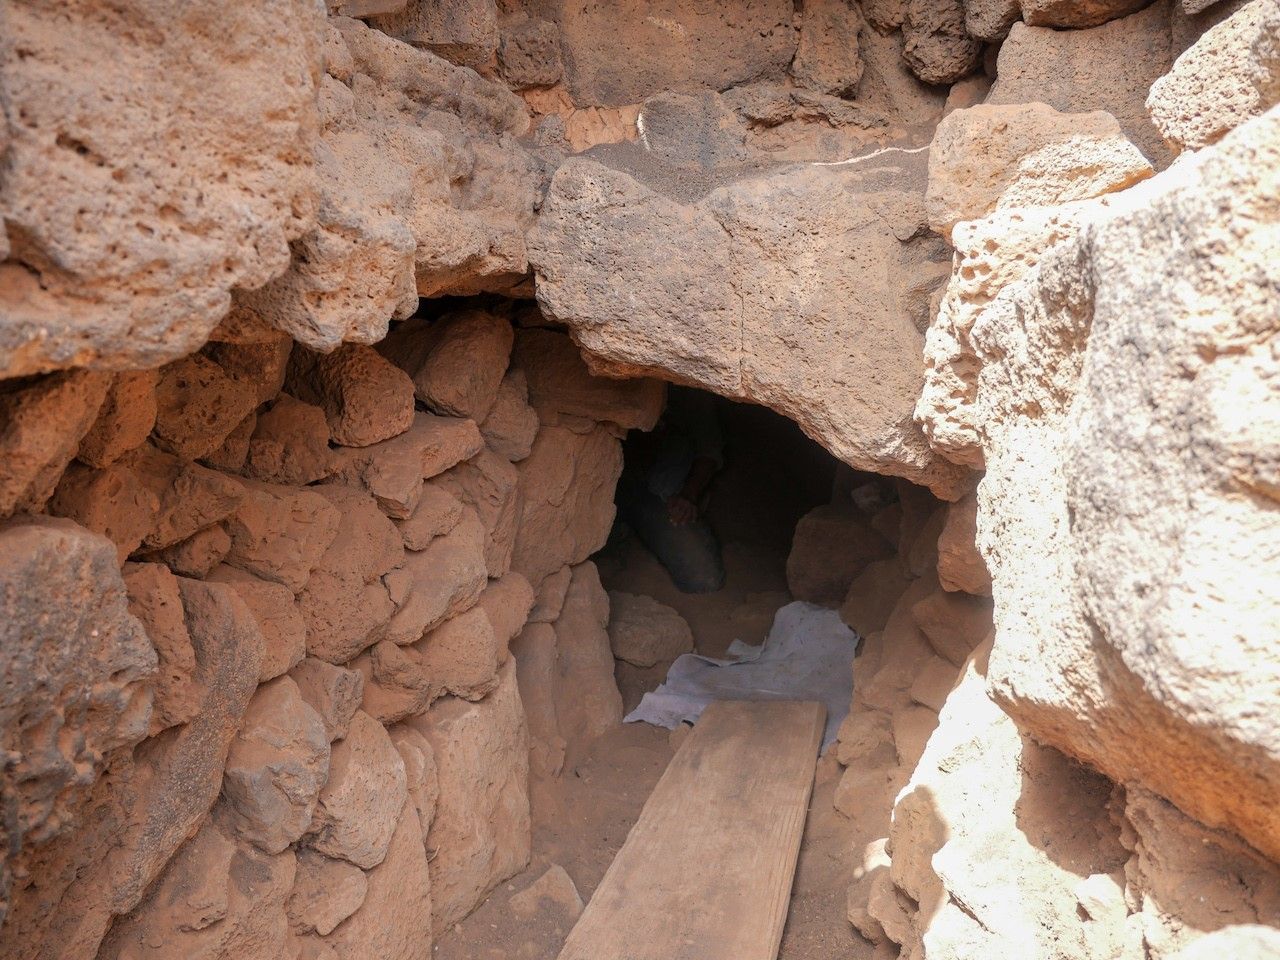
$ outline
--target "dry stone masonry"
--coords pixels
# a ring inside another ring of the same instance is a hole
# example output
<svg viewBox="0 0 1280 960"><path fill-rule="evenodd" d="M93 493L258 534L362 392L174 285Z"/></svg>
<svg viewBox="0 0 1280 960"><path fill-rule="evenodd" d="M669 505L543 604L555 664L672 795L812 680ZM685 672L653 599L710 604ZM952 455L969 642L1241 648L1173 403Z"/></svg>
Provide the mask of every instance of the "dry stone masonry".
<svg viewBox="0 0 1280 960"><path fill-rule="evenodd" d="M7 0L0 19L0 959L415 960L531 859L530 782L560 776L623 715L614 657L646 669L693 648L689 623L651 598L604 589L592 558L609 537L626 431L654 428L670 381L773 407L850 467L886 476L893 503L866 509L843 491L800 521L786 569L793 597L835 606L863 638L851 711L833 748L836 808L852 821L847 914L862 958L1165 960L1280 957L1280 29L1278 0L756 0L578 3L536 0L280 0L251 4ZM582 908L574 882L556 866L526 896Z"/></svg>

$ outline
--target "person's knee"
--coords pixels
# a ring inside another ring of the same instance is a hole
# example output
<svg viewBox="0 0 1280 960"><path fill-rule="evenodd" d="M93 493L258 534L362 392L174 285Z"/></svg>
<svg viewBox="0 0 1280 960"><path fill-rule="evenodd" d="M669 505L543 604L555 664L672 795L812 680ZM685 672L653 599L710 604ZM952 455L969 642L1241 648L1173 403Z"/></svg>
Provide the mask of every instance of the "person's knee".
<svg viewBox="0 0 1280 960"><path fill-rule="evenodd" d="M711 593L722 588L726 579L718 542L708 533L707 537L687 538L666 564L678 589L686 593Z"/></svg>

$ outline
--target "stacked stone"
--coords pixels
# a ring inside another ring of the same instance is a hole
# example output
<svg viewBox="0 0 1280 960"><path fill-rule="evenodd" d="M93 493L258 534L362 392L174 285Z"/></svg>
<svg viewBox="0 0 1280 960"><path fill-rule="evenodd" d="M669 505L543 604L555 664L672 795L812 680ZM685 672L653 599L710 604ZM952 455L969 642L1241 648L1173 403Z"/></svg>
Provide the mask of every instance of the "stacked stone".
<svg viewBox="0 0 1280 960"><path fill-rule="evenodd" d="M607 634L608 600L589 557L608 538L625 429L653 426L664 399L660 383L593 378L567 335L544 329L513 329L510 319L481 309L403 323L378 349L352 344L322 355L281 337L220 343L149 373L55 375L6 394L4 512L22 511L1 528L6 650L5 747L21 760L15 787L5 795L17 813L6 931L26 939L25 955L137 956L161 949L185 956L415 957L529 858L528 758L548 774L622 715Z"/></svg>

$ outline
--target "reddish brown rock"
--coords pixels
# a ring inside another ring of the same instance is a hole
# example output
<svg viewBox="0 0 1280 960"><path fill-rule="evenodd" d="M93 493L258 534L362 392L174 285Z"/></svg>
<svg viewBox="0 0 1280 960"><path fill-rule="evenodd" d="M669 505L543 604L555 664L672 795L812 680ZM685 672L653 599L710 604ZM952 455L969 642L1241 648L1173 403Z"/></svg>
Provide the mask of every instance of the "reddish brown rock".
<svg viewBox="0 0 1280 960"><path fill-rule="evenodd" d="M451 698L438 702L429 712L408 722L432 744L439 773L440 795L436 814L426 842L437 854L429 863L432 888L432 925L437 933L450 927L474 908L494 886L518 872L528 861L530 850L530 822L527 787L528 769L528 742L513 663L500 669L498 687L491 695L476 703Z"/></svg>
<svg viewBox="0 0 1280 960"><path fill-rule="evenodd" d="M534 87L549 87L558 82L564 73L559 41L559 33L554 23L534 18L522 17L502 25L498 55L501 74L507 85L516 90Z"/></svg>
<svg viewBox="0 0 1280 960"><path fill-rule="evenodd" d="M437 414L467 418L480 422L486 418L493 407L511 352L514 334L509 319L482 310L469 310L445 315L433 321L410 320L403 323L378 345L379 352L405 371L413 379L416 397Z"/></svg>
<svg viewBox="0 0 1280 960"><path fill-rule="evenodd" d="M477 454L483 449L483 441L474 422L460 418L440 417L420 412L414 414L412 423L407 431L389 440L359 449L335 450L334 475L347 483L362 486L376 497L384 512L395 519L404 519L412 514L422 494L423 480L432 478Z"/></svg>
<svg viewBox="0 0 1280 960"><path fill-rule="evenodd" d="M519 692L526 719L530 741L530 763L533 773L543 777L558 776L565 760L566 742L560 734L556 707L558 668L557 636L550 622L529 623L511 643L512 658L516 664Z"/></svg>
<svg viewBox="0 0 1280 960"><path fill-rule="evenodd" d="M389 439L407 430L413 421L413 385L408 376L369 347L357 344L347 344L328 354L318 354L298 345L291 354L285 387L291 395L323 409L334 442L346 446L363 447Z"/></svg>
<svg viewBox="0 0 1280 960"><path fill-rule="evenodd" d="M167 365L160 370L155 393L157 412L152 435L158 447L185 460L199 459L217 451L229 435L258 404L256 390L250 382L232 377L216 362L200 354L195 354Z"/></svg>
<svg viewBox="0 0 1280 960"><path fill-rule="evenodd" d="M152 527L143 542L147 548L160 549L182 541L199 531L222 521L236 511L245 496L245 487L240 481L194 463L187 463L146 444L124 457L118 465L131 470L142 484L155 496L159 504Z"/></svg>
<svg viewBox="0 0 1280 960"><path fill-rule="evenodd" d="M157 654L158 664L149 735L188 721L194 716L201 693L195 683L195 653L185 623L178 581L166 566L155 563L131 563L122 572L129 599L129 610L141 623Z"/></svg>
<svg viewBox="0 0 1280 960"><path fill-rule="evenodd" d="M499 579L492 581L480 596L478 606L488 618L494 634L502 647L500 659L505 662L509 642L524 626L534 602L533 592L527 580L520 573L510 572Z"/></svg>
<svg viewBox="0 0 1280 960"><path fill-rule="evenodd" d="M1020 0L1023 20L1029 25L1044 27L1078 29L1097 26L1132 13L1145 7L1151 0Z"/></svg>
<svg viewBox="0 0 1280 960"><path fill-rule="evenodd" d="M160 501L140 482L132 471L118 466L97 469L74 462L64 474L48 506L50 514L70 518L91 531L105 536L116 544L119 562L123 563L129 555L137 549L152 529Z"/></svg>
<svg viewBox="0 0 1280 960"><path fill-rule="evenodd" d="M233 546L225 562L267 580L284 584L296 594L301 592L316 567L338 534L341 516L325 497L313 491L261 484L244 489L244 499L227 523Z"/></svg>
<svg viewBox="0 0 1280 960"><path fill-rule="evenodd" d="M386 576L387 587L393 590L398 609L387 627L386 637L394 642L404 644L416 642L426 630L471 607L479 597L487 582L487 568L484 561L485 530L473 511L467 510L463 518L452 531L432 540L424 550L407 552L401 570L393 571Z"/></svg>
<svg viewBox="0 0 1280 960"><path fill-rule="evenodd" d="M855 95L863 72L863 64L859 54L859 34L863 27L863 21L859 11L845 0L812 0L803 7L796 54L790 68L792 75L804 86L817 92L834 96Z"/></svg>
<svg viewBox="0 0 1280 960"><path fill-rule="evenodd" d="M947 84L954 83L975 70L979 65L982 45L967 34L965 27L965 10L962 0L909 0L902 29L904 40L903 57L913 73L928 84Z"/></svg>
<svg viewBox="0 0 1280 960"><path fill-rule="evenodd" d="M306 703L293 680L282 676L259 687L245 712L239 732L230 747L222 787L227 823L233 833L266 853L281 853L304 834L311 822L320 790L329 776L329 741L319 714Z"/></svg>
<svg viewBox="0 0 1280 960"><path fill-rule="evenodd" d="M389 35L427 50L453 63L476 68L486 65L496 52L498 45L497 6L492 0L408 0L399 4L403 9L372 17L370 23Z"/></svg>
<svg viewBox="0 0 1280 960"><path fill-rule="evenodd" d="M261 683L287 672L300 663L305 655L306 623L292 592L282 584L265 580L238 568L223 564L211 571L209 579L214 582L226 583L233 588L255 617L263 637L264 646L259 677Z"/></svg>
<svg viewBox="0 0 1280 960"><path fill-rule="evenodd" d="M381 578L404 561L404 551L398 531L380 510L372 497L363 491L336 483L313 488L331 504L339 518L335 538L318 562L303 590L298 595L299 606L306 624L307 653L333 663L345 663L380 638L383 629L396 610Z"/></svg>
<svg viewBox="0 0 1280 960"><path fill-rule="evenodd" d="M659 663L672 661L677 657L694 649L693 635L689 625L677 611L647 596L609 590L609 612L608 631L613 656L639 667L652 667Z"/></svg>
<svg viewBox="0 0 1280 960"><path fill-rule="evenodd" d="M246 476L269 482L297 485L306 485L325 478L330 470L329 429L323 412L319 407L296 400L286 394L281 394L270 408L257 416L255 426L249 441L243 471Z"/></svg>
<svg viewBox="0 0 1280 960"><path fill-rule="evenodd" d="M140 446L151 432L155 422L157 411L156 397L157 373L152 370L124 372L116 375L92 426L81 441L77 456L82 461L93 466L105 467L115 462L121 455Z"/></svg>
<svg viewBox="0 0 1280 960"><path fill-rule="evenodd" d="M622 720L622 701L614 677L614 662L607 629L609 618L609 599L602 586L594 563L586 562L574 567L562 610L555 624L558 663L557 706L557 726L570 751L580 751Z"/></svg>
<svg viewBox="0 0 1280 960"><path fill-rule="evenodd" d="M326 936L358 909L365 899L368 884L365 871L347 862L333 859L304 848L297 853L297 874L286 907L292 932L301 935L312 933Z"/></svg>
<svg viewBox="0 0 1280 960"><path fill-rule="evenodd" d="M605 544L615 515L614 491L622 466L621 444L603 425L581 434L563 425L543 425L530 456L518 465L523 502L511 565L537 588L544 578L566 565L582 562Z"/></svg>
<svg viewBox="0 0 1280 960"><path fill-rule="evenodd" d="M353 717L347 736L332 746L328 780L320 794L305 843L322 854L350 862L367 870L382 862L386 855L407 795L404 765L383 726L359 710Z"/></svg>
<svg viewBox="0 0 1280 960"><path fill-rule="evenodd" d="M363 692L363 677L358 672L333 665L314 657L306 657L290 671L290 676L297 684L300 695L320 716L330 742L345 737L355 712L360 708Z"/></svg>
<svg viewBox="0 0 1280 960"><path fill-rule="evenodd" d="M623 428L649 430L656 424L665 400L665 385L660 381L649 379L620 380L592 375L578 349L568 336L556 331L541 329L524 329L517 336L512 357L512 367L524 373L527 381L529 402L544 420L558 416L580 417L614 423Z"/></svg>
<svg viewBox="0 0 1280 960"><path fill-rule="evenodd" d="M489 617L482 608L473 608L429 631L415 647L422 671L449 694L469 700L480 700L497 687L499 665L506 658L507 640L496 635Z"/></svg>
<svg viewBox="0 0 1280 960"><path fill-rule="evenodd" d="M185 540L165 548L149 556L166 564L175 574L200 579L204 578L223 561L230 550L231 544L230 536L221 524L197 532Z"/></svg>
<svg viewBox="0 0 1280 960"><path fill-rule="evenodd" d="M464 516L464 506L456 497L438 485L425 484L417 504L409 516L396 522L406 549L416 551L424 550L435 538L451 532Z"/></svg>
<svg viewBox="0 0 1280 960"><path fill-rule="evenodd" d="M522 370L513 370L508 372L500 384L496 400L488 415L479 426L486 443L492 450L512 462L523 460L529 455L538 430L539 418L528 402L528 387L526 377Z"/></svg>
<svg viewBox="0 0 1280 960"><path fill-rule="evenodd" d="M505 575L510 568L517 526L521 513L518 472L510 462L486 448L473 458L460 464L438 478L440 486L454 494L462 503L474 509L485 527L485 561L489 576L496 579Z"/></svg>
<svg viewBox="0 0 1280 960"><path fill-rule="evenodd" d="M221 366L231 377L254 384L259 405L274 400L283 387L288 362L293 345L289 337L274 330L267 330L261 339L245 343L223 342L213 342L207 345L202 352Z"/></svg>
<svg viewBox="0 0 1280 960"><path fill-rule="evenodd" d="M853 581L871 562L887 558L893 551L887 541L873 529L864 517L850 507L839 505L825 505L813 509L798 522L787 562L787 576L788 586L794 598L814 602L839 602L845 599Z"/></svg>
<svg viewBox="0 0 1280 960"><path fill-rule="evenodd" d="M257 424L257 413L253 410L232 431L217 450L201 459L202 464L218 470L239 473L243 468L249 452L249 443Z"/></svg>
<svg viewBox="0 0 1280 960"><path fill-rule="evenodd" d="M111 382L110 375L79 371L49 376L25 388L6 385L7 391L0 394L0 519L18 511L39 511L51 497L64 470L76 454L81 439L92 427Z"/></svg>

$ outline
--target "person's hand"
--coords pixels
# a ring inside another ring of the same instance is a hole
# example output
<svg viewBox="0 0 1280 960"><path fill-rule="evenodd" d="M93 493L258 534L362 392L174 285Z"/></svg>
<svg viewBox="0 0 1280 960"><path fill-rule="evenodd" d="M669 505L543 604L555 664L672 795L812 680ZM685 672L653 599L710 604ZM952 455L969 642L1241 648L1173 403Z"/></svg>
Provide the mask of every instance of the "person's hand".
<svg viewBox="0 0 1280 960"><path fill-rule="evenodd" d="M666 503L669 521L675 526L681 526L694 522L697 518L697 506L692 501L681 495L677 494L669 498Z"/></svg>

